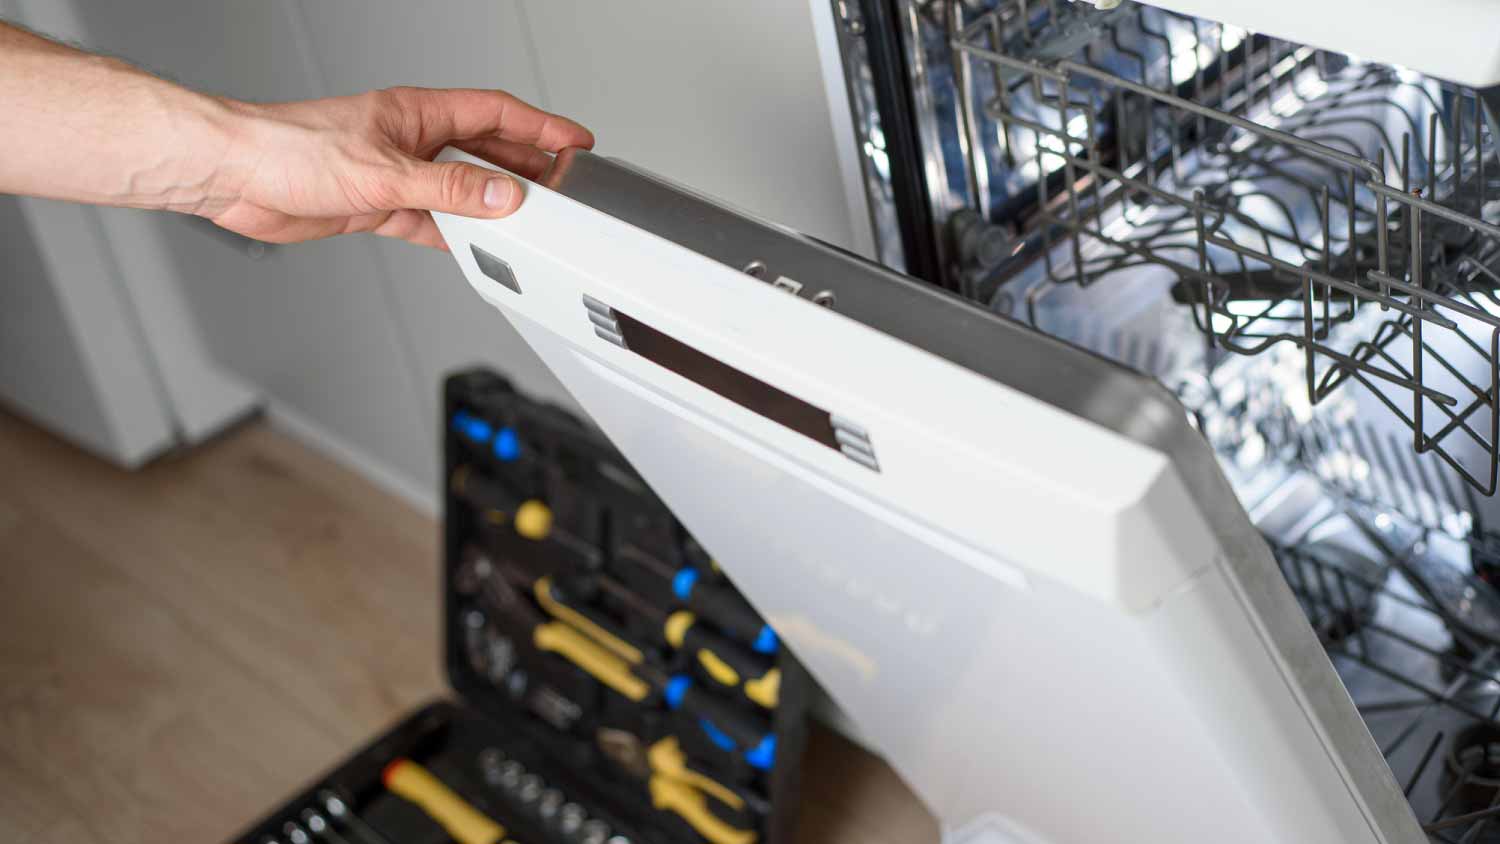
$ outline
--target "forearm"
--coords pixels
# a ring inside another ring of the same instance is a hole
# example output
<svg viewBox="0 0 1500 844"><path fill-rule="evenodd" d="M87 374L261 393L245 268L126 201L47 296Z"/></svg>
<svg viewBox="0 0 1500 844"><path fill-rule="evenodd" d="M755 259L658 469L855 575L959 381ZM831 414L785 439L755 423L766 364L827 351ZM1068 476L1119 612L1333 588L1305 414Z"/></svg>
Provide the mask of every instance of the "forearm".
<svg viewBox="0 0 1500 844"><path fill-rule="evenodd" d="M231 231L270 242L297 242L353 232L371 232L439 248L445 243L429 211L492 219L511 214L525 195L515 178L472 163L433 161L444 146L453 145L527 178L538 178L562 148L593 145L593 135L581 125L496 90L399 88L305 102L255 104L203 95L157 78L123 62L84 53L0 22L0 191L97 204L174 210L198 214Z"/></svg>
<svg viewBox="0 0 1500 844"><path fill-rule="evenodd" d="M210 201L215 178L232 145L233 111L229 104L156 78L119 60L90 55L0 22L0 149L0 193L14 193L90 203L194 212Z"/></svg>

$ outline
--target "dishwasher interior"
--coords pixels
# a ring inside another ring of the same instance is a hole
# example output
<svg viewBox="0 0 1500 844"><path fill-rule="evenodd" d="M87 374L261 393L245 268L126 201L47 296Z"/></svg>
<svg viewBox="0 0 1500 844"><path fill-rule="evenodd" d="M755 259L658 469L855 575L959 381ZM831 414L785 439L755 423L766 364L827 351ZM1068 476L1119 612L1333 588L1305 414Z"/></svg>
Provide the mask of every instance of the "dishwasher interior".
<svg viewBox="0 0 1500 844"><path fill-rule="evenodd" d="M1495 523L1500 342L1500 239L1496 152L1485 95L1410 72L1127 1L1109 10L1063 0L838 2L834 5L879 257L1037 328L1152 375L1176 393L1214 449L1248 513L1268 539L1289 583L1432 841L1500 841L1500 533Z"/></svg>

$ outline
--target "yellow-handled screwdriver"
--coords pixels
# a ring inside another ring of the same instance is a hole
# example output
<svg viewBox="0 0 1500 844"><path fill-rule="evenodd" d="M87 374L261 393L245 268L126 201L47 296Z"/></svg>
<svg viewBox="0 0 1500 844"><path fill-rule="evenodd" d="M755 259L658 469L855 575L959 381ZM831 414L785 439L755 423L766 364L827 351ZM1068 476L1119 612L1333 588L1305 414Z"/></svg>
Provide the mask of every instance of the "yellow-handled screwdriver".
<svg viewBox="0 0 1500 844"><path fill-rule="evenodd" d="M383 772L382 781L388 790L416 805L441 826L459 844L516 844L506 837L506 829L470 804L424 767L409 759L401 758L390 763Z"/></svg>

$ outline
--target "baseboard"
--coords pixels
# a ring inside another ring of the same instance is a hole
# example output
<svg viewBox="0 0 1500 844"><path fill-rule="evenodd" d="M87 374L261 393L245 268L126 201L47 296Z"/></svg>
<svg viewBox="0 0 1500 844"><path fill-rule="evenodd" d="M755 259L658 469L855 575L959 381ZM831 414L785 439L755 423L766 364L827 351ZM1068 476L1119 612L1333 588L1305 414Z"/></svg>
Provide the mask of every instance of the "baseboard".
<svg viewBox="0 0 1500 844"><path fill-rule="evenodd" d="M396 496L432 518L438 518L441 510L436 491L414 482L382 461L372 457L286 404L273 400L268 403L266 414L272 426L366 478L385 491Z"/></svg>

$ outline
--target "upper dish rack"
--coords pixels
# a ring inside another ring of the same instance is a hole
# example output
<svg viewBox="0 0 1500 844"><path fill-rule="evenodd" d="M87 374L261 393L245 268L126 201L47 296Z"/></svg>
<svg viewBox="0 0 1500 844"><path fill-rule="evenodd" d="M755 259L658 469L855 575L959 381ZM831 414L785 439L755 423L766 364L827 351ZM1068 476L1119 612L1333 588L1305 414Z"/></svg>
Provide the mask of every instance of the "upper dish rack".
<svg viewBox="0 0 1500 844"><path fill-rule="evenodd" d="M951 1L940 15L953 56L957 154L947 155L953 191L988 220L1018 220L1013 255L1042 262L1045 279L1027 291L1027 311L1061 285L1082 288L1121 274L1158 273L1206 341L1208 361L1292 346L1300 351L1306 402L1315 406L1348 382L1357 382L1410 433L1413 450L1435 456L1484 496L1496 492L1500 463L1500 227L1493 225L1496 163L1480 100L1473 92L1406 72L1131 3L1107 12L1057 0L1006 0L985 9ZM1002 283L1019 262L1013 259L992 269Z"/></svg>

